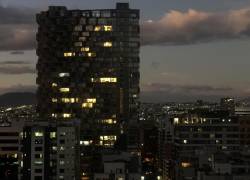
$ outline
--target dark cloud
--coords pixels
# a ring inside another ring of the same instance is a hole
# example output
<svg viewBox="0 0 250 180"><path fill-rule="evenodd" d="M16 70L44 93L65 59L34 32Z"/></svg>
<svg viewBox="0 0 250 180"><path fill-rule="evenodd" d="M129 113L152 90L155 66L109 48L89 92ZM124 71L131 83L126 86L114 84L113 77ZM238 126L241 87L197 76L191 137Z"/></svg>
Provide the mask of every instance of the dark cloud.
<svg viewBox="0 0 250 180"><path fill-rule="evenodd" d="M1 65L18 65L27 64L31 64L29 62L23 61L2 61L4 62L0 62Z"/></svg>
<svg viewBox="0 0 250 180"><path fill-rule="evenodd" d="M16 50L20 52L19 50L27 50L34 49L36 45L36 37L35 39L36 31L35 14L36 14L35 10L29 9L23 9L11 7L0 7L0 40L1 38L0 45L0 51L11 50Z"/></svg>
<svg viewBox="0 0 250 180"><path fill-rule="evenodd" d="M4 66L0 67L0 74L10 74L14 75L23 74L32 74L36 73L35 69L32 68L28 66L19 66L21 67L17 66Z"/></svg>
<svg viewBox="0 0 250 180"><path fill-rule="evenodd" d="M21 8L11 7L1 7L0 5L0 24L34 24L35 20L35 16L36 12L34 9Z"/></svg>
<svg viewBox="0 0 250 180"><path fill-rule="evenodd" d="M155 62L155 61L151 63L151 67L155 69L158 69L160 65L160 63L159 62Z"/></svg>
<svg viewBox="0 0 250 180"><path fill-rule="evenodd" d="M0 87L0 94L6 93L9 92L35 92L37 88L37 86L33 85L25 85L20 84L16 85L7 87Z"/></svg>
<svg viewBox="0 0 250 180"><path fill-rule="evenodd" d="M238 92L232 88L228 87L218 87L203 85L181 85L167 84L153 83L151 84L146 84L142 85L142 90L141 97L142 101L151 102L160 102L181 101L194 101L198 99L201 99L211 101L218 101L221 97L228 96L240 96L242 92Z"/></svg>
<svg viewBox="0 0 250 180"><path fill-rule="evenodd" d="M201 42L205 42L214 40L223 39L242 38L250 36L250 8L246 8L244 9L234 10L226 12L218 12L214 13L198 11L190 9L186 12L182 12L173 10L168 13L157 21L147 21L142 24L142 45L160 45L187 44Z"/></svg>
<svg viewBox="0 0 250 180"><path fill-rule="evenodd" d="M11 52L10 53L10 54L15 55L20 55L24 54L24 51L13 51Z"/></svg>

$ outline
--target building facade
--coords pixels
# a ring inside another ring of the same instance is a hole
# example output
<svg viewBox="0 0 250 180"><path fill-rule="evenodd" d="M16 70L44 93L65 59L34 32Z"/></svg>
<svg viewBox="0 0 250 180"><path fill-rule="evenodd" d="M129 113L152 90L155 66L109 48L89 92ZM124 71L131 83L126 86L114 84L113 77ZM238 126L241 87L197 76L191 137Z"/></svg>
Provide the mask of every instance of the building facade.
<svg viewBox="0 0 250 180"><path fill-rule="evenodd" d="M42 12L37 15L37 22L39 26L37 36L38 46L37 50L38 60L37 67L38 75L37 79L38 89L37 94L39 119L51 122L56 122L62 124L73 121L77 119L80 123L79 143L81 159L81 173L84 177L93 171L93 158L101 149L110 148L116 148L126 150L128 146L136 148L135 137L129 137L127 132L132 131L136 125L138 117L139 79L139 49L140 45L139 30L139 10L130 9L128 3L117 3L116 9L88 10L67 10L66 7L49 7L49 10Z"/></svg>

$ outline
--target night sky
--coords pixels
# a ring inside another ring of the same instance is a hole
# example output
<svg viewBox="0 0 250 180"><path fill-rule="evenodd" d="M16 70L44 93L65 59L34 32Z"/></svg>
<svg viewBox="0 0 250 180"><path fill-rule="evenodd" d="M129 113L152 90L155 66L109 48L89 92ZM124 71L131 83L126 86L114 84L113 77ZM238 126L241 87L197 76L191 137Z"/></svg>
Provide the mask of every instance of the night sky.
<svg viewBox="0 0 250 180"><path fill-rule="evenodd" d="M142 40L141 57L141 88L143 100L150 101L187 101L199 99L212 100L217 100L222 96L231 96L242 98L250 96L250 4L250 0L130 0L130 8L141 9L141 36ZM66 6L70 9L92 9L115 8L115 2L129 2L127 1L101 0L6 0L0 0L0 94L13 91L34 91L36 74L35 69L37 58L35 54L35 35L36 31L35 14L42 10L47 10L48 5L61 5Z"/></svg>

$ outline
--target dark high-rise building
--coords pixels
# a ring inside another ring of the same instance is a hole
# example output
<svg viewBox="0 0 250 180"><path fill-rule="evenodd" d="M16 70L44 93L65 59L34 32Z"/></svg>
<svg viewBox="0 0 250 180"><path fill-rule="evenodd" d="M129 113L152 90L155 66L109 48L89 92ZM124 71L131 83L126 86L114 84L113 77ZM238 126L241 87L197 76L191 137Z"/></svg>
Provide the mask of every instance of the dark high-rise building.
<svg viewBox="0 0 250 180"><path fill-rule="evenodd" d="M139 30L139 10L130 9L128 3L117 3L116 9L89 10L67 10L66 7L49 7L49 11L44 11L37 15L37 20L39 27L37 36L38 46L37 50L38 60L37 67L38 75L37 79L38 89L37 93L38 103L38 111L41 121L47 120L51 122L63 123L78 120L80 121L80 131L79 140L81 159L81 174L85 175L89 172L93 171L92 167L88 161L98 150L108 148L114 148L114 147L126 149L130 144L127 133L131 129L128 127L135 127L138 118L139 74L139 49L140 45Z"/></svg>

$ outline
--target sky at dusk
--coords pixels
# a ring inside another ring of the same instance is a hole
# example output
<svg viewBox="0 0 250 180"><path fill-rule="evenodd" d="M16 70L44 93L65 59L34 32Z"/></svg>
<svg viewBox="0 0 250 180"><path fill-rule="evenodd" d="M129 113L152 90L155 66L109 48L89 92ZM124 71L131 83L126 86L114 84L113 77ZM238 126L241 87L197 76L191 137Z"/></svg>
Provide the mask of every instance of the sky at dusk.
<svg viewBox="0 0 250 180"><path fill-rule="evenodd" d="M241 98L250 97L250 0L148 0L130 0L130 8L141 9L141 88L143 101L187 101L199 99L212 100L216 100L222 96L232 96ZM36 75L35 66L37 59L35 52L35 35L36 31L35 14L42 10L47 10L49 5L61 5L66 6L70 9L95 9L114 8L116 2L129 2L127 1L101 0L6 0L0 0L0 94L13 91L34 91Z"/></svg>

